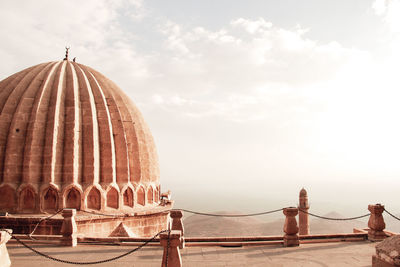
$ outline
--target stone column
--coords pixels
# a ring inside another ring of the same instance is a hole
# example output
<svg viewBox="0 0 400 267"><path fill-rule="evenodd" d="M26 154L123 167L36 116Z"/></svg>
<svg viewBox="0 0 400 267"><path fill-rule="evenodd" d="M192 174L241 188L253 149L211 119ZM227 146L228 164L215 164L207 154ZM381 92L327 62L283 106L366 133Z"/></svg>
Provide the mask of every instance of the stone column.
<svg viewBox="0 0 400 267"><path fill-rule="evenodd" d="M77 246L77 226L75 221L76 209L65 209L62 211L62 215L64 218L61 228L61 232L62 236L60 244L64 246L70 246L74 247Z"/></svg>
<svg viewBox="0 0 400 267"><path fill-rule="evenodd" d="M384 210L384 206L379 204L375 204L377 205L368 205L368 209L370 212L370 217L368 223L369 230L368 231L368 239L372 241L380 241L386 238L386 234L382 231L384 230L386 225L385 224L382 214Z"/></svg>
<svg viewBox="0 0 400 267"><path fill-rule="evenodd" d="M10 240L12 232L12 229L7 229L0 231L0 266L3 267L7 267L11 266L11 263L6 245L6 243Z"/></svg>
<svg viewBox="0 0 400 267"><path fill-rule="evenodd" d="M296 216L298 213L298 209L293 207L288 207L290 208L285 208L284 207L283 212L286 217L284 226L283 230L285 234L283 238L284 242L284 246L288 247L293 246L299 246L299 240L298 231L299 229L297 225Z"/></svg>
<svg viewBox="0 0 400 267"><path fill-rule="evenodd" d="M309 220L309 216L308 212L309 208L307 191L303 188L301 189L299 196L299 203L298 207L299 211L299 235L309 235L310 233Z"/></svg>
<svg viewBox="0 0 400 267"><path fill-rule="evenodd" d="M168 233L164 233L160 234L160 242L164 249L163 254L162 264L161 267L181 267L182 265L182 261L180 253L179 247L181 244L181 232L178 230L171 230L169 235L168 237ZM169 237L169 241L168 243L168 239ZM167 257L168 255L168 259L167 261ZM169 247L168 245L169 242Z"/></svg>
<svg viewBox="0 0 400 267"><path fill-rule="evenodd" d="M184 229L182 221L183 213L182 211L178 210L171 210L170 212L170 216L172 220L172 225L171 230L177 230L181 232L181 237L182 241L180 247L180 249L183 249L185 247L184 236Z"/></svg>

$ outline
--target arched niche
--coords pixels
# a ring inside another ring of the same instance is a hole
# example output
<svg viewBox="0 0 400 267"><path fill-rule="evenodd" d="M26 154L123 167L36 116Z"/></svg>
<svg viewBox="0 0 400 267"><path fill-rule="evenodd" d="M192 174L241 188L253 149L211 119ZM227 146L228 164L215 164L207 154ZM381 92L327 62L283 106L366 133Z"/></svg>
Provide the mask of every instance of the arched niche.
<svg viewBox="0 0 400 267"><path fill-rule="evenodd" d="M43 210L48 211L56 211L58 206L58 193L54 188L50 187L45 191L45 192L43 196Z"/></svg>
<svg viewBox="0 0 400 267"><path fill-rule="evenodd" d="M16 204L15 191L13 188L7 185L0 187L0 210L5 211L10 211L14 209L15 209Z"/></svg>
<svg viewBox="0 0 400 267"><path fill-rule="evenodd" d="M72 209L80 210L81 206L81 195L79 191L75 188L71 188L66 195L66 208L74 208Z"/></svg>
<svg viewBox="0 0 400 267"><path fill-rule="evenodd" d="M119 197L118 191L114 188L113 187L108 191L107 196L107 206L116 209L118 209Z"/></svg>
<svg viewBox="0 0 400 267"><path fill-rule="evenodd" d="M125 206L133 207L134 205L134 199L133 190L131 188L127 187L123 194L123 201Z"/></svg>
<svg viewBox="0 0 400 267"><path fill-rule="evenodd" d="M139 189L137 191L137 203L140 205L144 206L145 204L145 191L143 187L139 187Z"/></svg>
<svg viewBox="0 0 400 267"><path fill-rule="evenodd" d="M159 195L159 191L158 188L156 188L155 193L155 198L154 199L157 204L159 201L159 197L160 199Z"/></svg>
<svg viewBox="0 0 400 267"><path fill-rule="evenodd" d="M90 209L100 210L101 208L101 197L100 192L97 188L93 187L90 191L87 197L87 207Z"/></svg>
<svg viewBox="0 0 400 267"><path fill-rule="evenodd" d="M36 207L36 195L34 191L31 187L25 187L20 193L19 198L20 204L20 208L21 212L34 212Z"/></svg>
<svg viewBox="0 0 400 267"><path fill-rule="evenodd" d="M153 193L153 188L151 186L148 188L147 195L147 201L150 205L151 203L152 205L154 196Z"/></svg>

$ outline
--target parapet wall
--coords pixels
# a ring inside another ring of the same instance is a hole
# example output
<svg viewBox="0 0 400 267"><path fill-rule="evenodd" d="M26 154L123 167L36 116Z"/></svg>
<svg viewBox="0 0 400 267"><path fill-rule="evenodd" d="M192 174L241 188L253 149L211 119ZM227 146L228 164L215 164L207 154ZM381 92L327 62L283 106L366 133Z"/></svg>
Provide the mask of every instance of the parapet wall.
<svg viewBox="0 0 400 267"><path fill-rule="evenodd" d="M107 237L122 224L122 226L127 228L132 237L150 237L167 228L168 220L168 215L172 205L169 204L165 206L160 206L151 211L147 211L141 214L112 216L99 215L84 213L79 213L76 217L77 231L77 235L81 237ZM43 217L24 215L12 215L0 217L0 228L11 228L15 234L30 234L34 231L34 235L61 235L61 227L64 219L58 214L52 218L41 221ZM40 225L36 226L40 221Z"/></svg>

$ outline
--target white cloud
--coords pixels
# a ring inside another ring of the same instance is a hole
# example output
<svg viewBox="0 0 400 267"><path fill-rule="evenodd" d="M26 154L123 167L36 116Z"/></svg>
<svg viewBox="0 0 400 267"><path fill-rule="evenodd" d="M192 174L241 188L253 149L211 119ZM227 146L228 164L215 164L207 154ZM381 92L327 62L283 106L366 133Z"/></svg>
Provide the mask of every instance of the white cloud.
<svg viewBox="0 0 400 267"><path fill-rule="evenodd" d="M377 15L382 16L384 21L391 31L395 33L400 33L400 1L398 0L375 0L375 1L372 6L373 9Z"/></svg>
<svg viewBox="0 0 400 267"><path fill-rule="evenodd" d="M240 18L231 22L227 27L212 31L202 27L188 28L169 21L160 30L165 36L165 52L161 65L159 60L148 65L150 73L163 73L151 80L153 89L159 94L166 96L176 94L184 100L175 105L170 100L164 108L171 110L176 109L179 114L200 117L220 116L222 118L235 121L262 120L280 112L296 114L299 109L313 111L319 99L310 93L309 87L334 79L350 63L369 58L368 53L354 49L347 49L337 42L322 44L305 37L307 30L298 25L292 30L277 27L263 19L251 20ZM294 108L287 108L288 104Z"/></svg>
<svg viewBox="0 0 400 267"><path fill-rule="evenodd" d="M250 20L242 18L240 18L231 22L231 25L236 26L240 26L245 28L247 32L251 33L249 34L254 34L257 32L262 32L266 30L271 28L273 24L270 22L265 21L263 18L260 18L256 20Z"/></svg>
<svg viewBox="0 0 400 267"><path fill-rule="evenodd" d="M0 55L7 54L9 64L6 69L10 72L10 66L14 66L14 71L21 70L21 66L25 67L48 60L62 59L64 46L71 45L71 55L85 62L94 62L106 53L113 55L115 60L124 60L127 55L126 47L134 51L132 44L133 35L123 30L121 19L124 16L129 16L142 10L140 0L129 0L112 1L108 0L68 1L53 1L49 0L37 1L2 1L2 7L0 11L0 35L7 36L0 47ZM0 69L0 74L6 75L4 65ZM23 65L27 60L29 65Z"/></svg>
<svg viewBox="0 0 400 267"><path fill-rule="evenodd" d="M385 14L384 13L386 12L387 8L387 0L375 0L375 1L372 5L372 7L376 14L380 16Z"/></svg>

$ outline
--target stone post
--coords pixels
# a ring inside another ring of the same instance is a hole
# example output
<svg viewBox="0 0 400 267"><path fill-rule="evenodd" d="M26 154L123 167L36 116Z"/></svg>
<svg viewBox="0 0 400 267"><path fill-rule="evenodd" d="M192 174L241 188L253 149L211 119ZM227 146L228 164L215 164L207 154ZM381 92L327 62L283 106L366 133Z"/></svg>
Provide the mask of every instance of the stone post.
<svg viewBox="0 0 400 267"><path fill-rule="evenodd" d="M372 241L380 241L386 238L386 234L382 231L384 230L386 225L385 224L382 214L384 210L384 205L377 204L375 205L368 205L368 209L370 212L370 217L368 223L369 230L368 231L368 239Z"/></svg>
<svg viewBox="0 0 400 267"><path fill-rule="evenodd" d="M3 267L7 267L11 266L11 263L6 245L6 243L10 240L12 232L12 229L7 229L0 231L0 266Z"/></svg>
<svg viewBox="0 0 400 267"><path fill-rule="evenodd" d="M181 237L182 241L180 247L180 249L183 249L185 247L184 236L184 229L182 221L183 213L182 211L178 210L171 210L170 212L170 216L172 220L172 225L171 230L179 230L181 233Z"/></svg>
<svg viewBox="0 0 400 267"><path fill-rule="evenodd" d="M161 267L181 267L182 265L182 261L180 253L179 246L180 246L182 241L181 238L181 232L178 230L171 230L169 235L168 237L168 233L164 233L160 234L160 242L164 249L163 254L162 264ZM169 237L169 241L168 243L168 239ZM168 259L167 261L167 257L168 255ZM169 242L169 247L168 245Z"/></svg>
<svg viewBox="0 0 400 267"><path fill-rule="evenodd" d="M62 214L62 215L64 219L61 228L61 235L62 233L61 244L63 246L70 246L74 247L77 246L77 226L75 221L76 209L63 209Z"/></svg>
<svg viewBox="0 0 400 267"><path fill-rule="evenodd" d="M299 195L299 203L298 207L299 211L299 235L309 235L310 233L309 220L309 216L308 212L309 208L307 191L306 191L303 187Z"/></svg>
<svg viewBox="0 0 400 267"><path fill-rule="evenodd" d="M283 212L286 217L284 226L283 230L285 234L283 238L284 242L284 246L288 247L293 246L299 246L299 240L298 231L299 229L297 225L296 216L298 213L298 209L293 207L288 207L290 208L285 208L284 207Z"/></svg>

